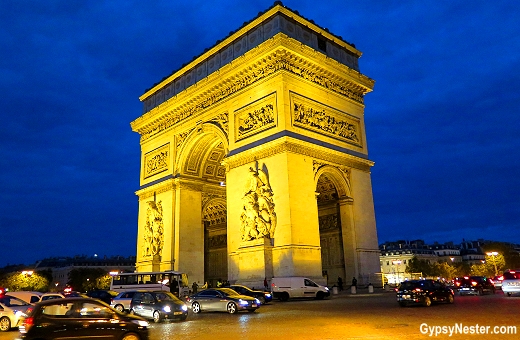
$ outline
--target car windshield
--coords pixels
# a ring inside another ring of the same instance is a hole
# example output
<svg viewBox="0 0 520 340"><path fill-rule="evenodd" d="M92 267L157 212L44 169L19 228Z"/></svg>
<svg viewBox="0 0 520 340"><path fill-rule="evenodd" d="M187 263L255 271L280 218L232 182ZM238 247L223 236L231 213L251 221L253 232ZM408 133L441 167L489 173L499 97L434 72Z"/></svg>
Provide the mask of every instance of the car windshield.
<svg viewBox="0 0 520 340"><path fill-rule="evenodd" d="M402 282L400 286L399 285L399 289L404 290L412 290L418 287L420 287L422 286L422 282L410 281L405 281L407 282Z"/></svg>
<svg viewBox="0 0 520 340"><path fill-rule="evenodd" d="M226 296L232 296L241 295L239 294L235 291L229 288L223 288L219 290L220 292Z"/></svg>
<svg viewBox="0 0 520 340"><path fill-rule="evenodd" d="M169 292L159 292L161 293L156 293L156 299L159 301L177 301L179 300L176 296Z"/></svg>

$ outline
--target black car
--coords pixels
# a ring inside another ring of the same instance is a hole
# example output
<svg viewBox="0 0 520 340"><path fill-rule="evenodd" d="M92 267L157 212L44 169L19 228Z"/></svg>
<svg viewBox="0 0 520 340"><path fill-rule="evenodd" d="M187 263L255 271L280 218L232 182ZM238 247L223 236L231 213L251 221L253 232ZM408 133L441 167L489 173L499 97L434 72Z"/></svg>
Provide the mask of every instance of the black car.
<svg viewBox="0 0 520 340"><path fill-rule="evenodd" d="M32 311L25 319L20 329L20 339L28 340L45 339L103 339L126 340L149 340L147 321L137 316L122 314L101 301L88 298L68 298L66 299L54 299L37 303Z"/></svg>
<svg viewBox="0 0 520 340"><path fill-rule="evenodd" d="M428 307L435 302L445 302L451 304L454 302L454 291L442 283L434 280L412 280L408 281L402 282L397 289L397 301L400 306L404 306L414 304L419 304Z"/></svg>
<svg viewBox="0 0 520 340"><path fill-rule="evenodd" d="M460 295L482 295L485 293L495 294L496 288L492 280L482 276L466 276L456 281L456 285L458 289Z"/></svg>
<svg viewBox="0 0 520 340"><path fill-rule="evenodd" d="M242 295L250 296L258 299L262 304L266 304L272 301L272 294L269 292L262 291L258 290L254 290L246 286L240 285L230 285L229 288L233 289L233 290Z"/></svg>
<svg viewBox="0 0 520 340"><path fill-rule="evenodd" d="M111 304L111 300L119 294L119 293L114 291L108 290L93 290L86 293L87 296L98 299L110 305Z"/></svg>
<svg viewBox="0 0 520 340"><path fill-rule="evenodd" d="M135 314L148 319L152 319L156 322L160 322L167 319L171 320L175 319L183 321L188 317L188 308L185 303L173 294L168 291L137 291L132 298L130 305L130 314Z"/></svg>

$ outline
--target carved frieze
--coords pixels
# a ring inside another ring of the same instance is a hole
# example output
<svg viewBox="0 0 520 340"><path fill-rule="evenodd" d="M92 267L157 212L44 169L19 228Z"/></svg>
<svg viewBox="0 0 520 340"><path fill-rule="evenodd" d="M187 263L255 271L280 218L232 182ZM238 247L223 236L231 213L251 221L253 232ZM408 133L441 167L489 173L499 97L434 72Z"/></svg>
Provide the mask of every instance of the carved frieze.
<svg viewBox="0 0 520 340"><path fill-rule="evenodd" d="M276 126L275 108L276 106L276 93L274 93L257 101L245 107L235 111L235 139L238 141L260 132Z"/></svg>
<svg viewBox="0 0 520 340"><path fill-rule="evenodd" d="M210 122L216 123L224 131L227 136L228 134L228 128L229 122L228 113L226 112L227 113L222 113L211 119Z"/></svg>
<svg viewBox="0 0 520 340"><path fill-rule="evenodd" d="M350 182L351 173L351 169L347 167L344 166L336 165L320 161L314 160L313 161L313 171L315 175L319 169L324 166L329 165L341 171L344 175L348 182Z"/></svg>
<svg viewBox="0 0 520 340"><path fill-rule="evenodd" d="M212 236L207 238L207 247L210 249L223 248L227 247L227 236L228 235L224 234L222 235L218 235Z"/></svg>
<svg viewBox="0 0 520 340"><path fill-rule="evenodd" d="M230 80L217 85L212 89L206 92L202 95L200 100L195 103L191 101L183 106L177 107L161 116L162 119L138 129L138 131L141 135L141 142L165 130L190 117L250 85L265 78L278 71L285 71L328 89L359 103L363 104L363 89L353 83L343 80L336 76L324 72L320 67L312 65L300 58L292 54L286 50L282 51L278 51L258 64L248 67L237 72L235 76L229 77Z"/></svg>
<svg viewBox="0 0 520 340"><path fill-rule="evenodd" d="M328 214L330 215L319 216L319 228L320 232L329 231L331 231L339 229L338 217L337 214Z"/></svg>
<svg viewBox="0 0 520 340"><path fill-rule="evenodd" d="M291 92L291 102L293 122L293 126L295 126L309 130L354 144L361 147L362 145L360 123L358 119L345 113L327 106L315 101Z"/></svg>
<svg viewBox="0 0 520 340"><path fill-rule="evenodd" d="M145 154L144 165L144 179L149 177L168 170L170 152L169 149L169 142L159 148L149 152Z"/></svg>
<svg viewBox="0 0 520 340"><path fill-rule="evenodd" d="M146 216L146 222L144 226L144 240L142 248L142 253L143 257L153 256L157 255L161 256L164 243L164 237L163 210L161 202L147 201L148 206Z"/></svg>
<svg viewBox="0 0 520 340"><path fill-rule="evenodd" d="M273 192L270 186L268 178L265 172L257 168L250 167L249 172L250 175L246 183L245 190L245 194L243 198L243 210L240 218L241 222L242 241L246 241L264 238L273 238L276 225L276 214L274 210Z"/></svg>

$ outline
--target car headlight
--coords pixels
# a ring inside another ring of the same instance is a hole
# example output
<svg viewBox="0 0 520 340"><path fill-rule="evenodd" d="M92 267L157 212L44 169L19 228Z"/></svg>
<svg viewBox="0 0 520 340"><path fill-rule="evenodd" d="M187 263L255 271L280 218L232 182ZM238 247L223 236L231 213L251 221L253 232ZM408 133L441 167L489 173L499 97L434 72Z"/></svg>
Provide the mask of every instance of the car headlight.
<svg viewBox="0 0 520 340"><path fill-rule="evenodd" d="M185 304L181 306L181 310L186 311L188 310L187 304L186 306Z"/></svg>
<svg viewBox="0 0 520 340"><path fill-rule="evenodd" d="M265 295L264 293L265 297L269 298L270 296L271 298L271 294L269 293L265 293Z"/></svg>
<svg viewBox="0 0 520 340"><path fill-rule="evenodd" d="M255 297L255 301L257 304L261 304L261 302L257 299Z"/></svg>
<svg viewBox="0 0 520 340"><path fill-rule="evenodd" d="M147 321L143 320L132 320L132 323L134 323L140 326L141 327L148 327L149 325L149 323Z"/></svg>
<svg viewBox="0 0 520 340"><path fill-rule="evenodd" d="M324 287L326 291L328 291L330 290L326 287Z"/></svg>
<svg viewBox="0 0 520 340"><path fill-rule="evenodd" d="M164 306L163 308L164 312L169 313L171 312L171 307L169 306Z"/></svg>
<svg viewBox="0 0 520 340"><path fill-rule="evenodd" d="M239 299L239 304L242 305L248 305L249 304L247 300L245 300Z"/></svg>

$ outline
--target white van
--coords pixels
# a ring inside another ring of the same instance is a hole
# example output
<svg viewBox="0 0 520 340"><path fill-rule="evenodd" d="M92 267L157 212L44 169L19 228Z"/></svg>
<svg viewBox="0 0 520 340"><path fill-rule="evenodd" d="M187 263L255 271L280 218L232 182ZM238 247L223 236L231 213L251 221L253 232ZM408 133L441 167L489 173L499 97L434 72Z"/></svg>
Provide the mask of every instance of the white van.
<svg viewBox="0 0 520 340"><path fill-rule="evenodd" d="M277 298L281 301L286 301L290 298L301 298L306 297L320 299L330 296L329 288L320 285L308 278L302 277L273 277L271 281L271 290L274 298Z"/></svg>
<svg viewBox="0 0 520 340"><path fill-rule="evenodd" d="M6 292L6 295L15 297L24 301L30 304L34 304L40 301L42 294L43 293L32 291L18 291L12 292L8 291L10 292Z"/></svg>

